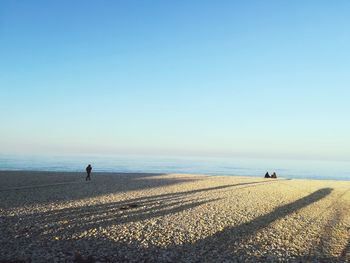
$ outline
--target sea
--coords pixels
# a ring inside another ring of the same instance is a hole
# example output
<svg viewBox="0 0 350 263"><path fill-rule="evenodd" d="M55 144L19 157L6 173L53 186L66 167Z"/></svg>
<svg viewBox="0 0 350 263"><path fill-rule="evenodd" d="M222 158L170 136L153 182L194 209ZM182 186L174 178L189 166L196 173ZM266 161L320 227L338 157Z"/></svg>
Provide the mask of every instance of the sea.
<svg viewBox="0 0 350 263"><path fill-rule="evenodd" d="M246 176L263 177L266 172L276 172L279 177L291 179L311 179L334 180L350 180L350 162L340 161L295 160L256 158L218 157L171 156L131 155L52 155L48 156L34 155L6 155L2 154L0 157L0 170L25 171L50 171L73 172L84 172L87 164L91 164L95 172L145 173L171 173L215 175Z"/></svg>

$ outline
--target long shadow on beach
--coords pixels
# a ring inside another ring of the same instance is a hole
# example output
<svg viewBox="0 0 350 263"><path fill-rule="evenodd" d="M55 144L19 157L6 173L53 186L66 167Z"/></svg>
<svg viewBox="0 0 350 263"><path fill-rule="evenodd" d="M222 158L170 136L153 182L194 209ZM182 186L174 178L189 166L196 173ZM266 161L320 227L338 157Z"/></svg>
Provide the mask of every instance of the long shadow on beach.
<svg viewBox="0 0 350 263"><path fill-rule="evenodd" d="M326 197L332 192L332 188L325 188L316 191L294 202L277 208L270 213L260 216L249 222L237 226L225 228L224 230L206 238L193 243L189 243L180 245L174 245L164 249L160 249L156 247L148 248L148 251L139 251L139 244L127 244L128 250L134 250L136 255L144 257L149 255L149 262L158 262L162 255L166 255L164 262L241 262L253 262L280 261L276 255L270 254L262 256L255 256L249 253L246 249L241 250L238 257L235 251L239 246L247 237L252 236L258 231L267 227L274 222L289 215ZM310 255L300 257L300 262L304 262ZM342 260L337 258L332 258L330 262L342 262ZM285 258L281 261L288 261L288 258ZM118 260L123 261L122 255ZM159 257L154 257L156 253ZM317 255L311 255L312 256L317 257Z"/></svg>
<svg viewBox="0 0 350 263"><path fill-rule="evenodd" d="M349 234L350 228L346 228L344 223L347 217L348 210L343 208L345 207L343 197L347 195L350 190L349 188L342 193L337 195L337 196L329 207L332 207L332 212L323 226L322 229L320 238L312 243L310 254L315 254L316 250L320 254L324 255L321 261L324 262L333 262L337 261L344 262L350 262L350 235L348 235L348 240L344 240L341 238L339 238L339 233L347 230ZM344 244L345 241L348 244L343 247L343 250L339 253L339 247L340 244ZM315 216L318 217L325 213L321 210L316 212ZM338 252L340 257L335 260L332 255ZM335 247L334 240L339 240L339 243ZM304 231L301 228L300 231ZM312 262L312 259L308 260Z"/></svg>
<svg viewBox="0 0 350 263"><path fill-rule="evenodd" d="M128 255L128 259L124 257L123 253L119 253L117 258L113 258L112 262L121 262L136 261L147 258L146 262L236 262L255 262L278 261L278 257L274 255L255 256L250 254L245 250L240 251L239 257L235 254L235 250L245 238L252 236L258 231L267 227L274 222L291 214L324 198L330 194L333 189L325 188L317 191L294 202L277 208L270 213L260 216L249 222L233 227L229 227L220 232L206 238L193 243L169 246L168 248L150 247L147 249L140 249L141 245L136 242L126 244L122 244L117 242L113 244L120 251L135 251L130 258L130 253L124 252ZM299 258L303 263L303 257ZM332 259L334 263L338 259ZM288 261L289 258L284 259Z"/></svg>
<svg viewBox="0 0 350 263"><path fill-rule="evenodd" d="M137 190L143 190L158 187L164 187L191 181L200 180L200 178L186 177L167 177L167 174L147 173L138 174L134 173L94 173L91 181L85 182L85 175L81 173L37 172L6 172L0 171L0 180L5 182L0 187L0 209L2 205L13 208L22 206L31 205L45 204L53 202L68 202L79 199L96 197L101 195L132 191ZM12 175L16 180L10 179Z"/></svg>
<svg viewBox="0 0 350 263"><path fill-rule="evenodd" d="M106 243L105 246L108 247L113 246L118 252L111 258L111 262L124 262L145 260L145 262L237 262L255 262L278 261L278 258L273 254L261 256L255 256L250 254L245 250L240 251L239 257L235 254L235 250L245 238L252 236L258 231L267 227L274 222L291 214L324 198L330 194L333 189L325 188L317 191L294 202L277 208L270 213L260 216L249 222L236 226L227 228L220 232L194 243L190 243L178 245L173 245L166 248L160 248L155 246L144 249L138 242L124 243L118 242ZM336 262L339 260L333 258L331 262ZM302 256L299 261L304 262ZM288 262L288 257L284 259ZM102 240L97 239L99 243Z"/></svg>
<svg viewBox="0 0 350 263"><path fill-rule="evenodd" d="M294 212L322 199L331 193L332 189L330 188L325 188L317 191L292 203L277 208L269 214L262 215L249 222L233 227L229 227L218 233L205 239L200 240L194 244L185 244L182 249L187 250L198 250L202 247L207 246L212 243L218 243L222 245L219 249L229 250L233 250L236 245L241 243L246 238L254 235L258 231L269 226L269 225L277 220L285 217ZM220 255L214 255L212 251L217 251L218 247L211 247L204 251L200 256L200 258L211 258L214 262L215 258L220 258ZM222 260L231 260L236 255L232 254L230 258L222 258ZM244 259L249 259L250 255L245 255ZM267 258L259 258L260 261L265 261ZM257 258L251 258L251 260L257 260Z"/></svg>
<svg viewBox="0 0 350 263"><path fill-rule="evenodd" d="M82 206L37 213L30 215L14 217L8 218L14 226L19 226L12 229L14 233L22 233L31 232L38 236L52 235L59 236L67 236L66 232L73 233L80 233L78 231L100 227L107 227L110 225L123 224L131 222L135 222L175 213L195 207L210 202L216 201L218 199L200 200L195 200L191 197L197 193L220 190L237 187L242 188L272 183L277 181L254 181L252 182L242 183L198 189L187 191L140 197L116 202L111 202L87 206Z"/></svg>
<svg viewBox="0 0 350 263"><path fill-rule="evenodd" d="M5 219L11 221L12 229L5 229L7 237L12 235L15 239L3 245L2 252L18 248L19 244L35 243L44 246L33 252L33 258L40 259L40 250L45 250L50 247L56 247L64 250L73 260L75 251L80 251L83 256L90 256L89 262L94 262L94 258L107 262L137 262L141 261L148 262L203 262L203 259L210 262L241 262L242 258L251 262L265 262L267 257L253 256L245 251L240 251L240 258L238 258L234 251L244 239L267 227L274 222L326 197L331 193L332 189L328 188L321 189L292 203L277 208L269 214L259 216L251 221L240 225L226 228L222 231L193 243L187 243L179 245L172 245L166 248L151 246L146 248L134 240L127 241L113 241L107 238L80 235L84 231L107 227L112 225L123 224L130 222L141 222L148 219L156 218L177 213L218 200L216 199L198 199L192 194L211 191L218 191L232 187L242 188L272 183L276 181L260 181L213 187L173 193L169 193L146 197L142 197L104 204L100 204L84 207L75 207L18 217L13 217Z"/></svg>

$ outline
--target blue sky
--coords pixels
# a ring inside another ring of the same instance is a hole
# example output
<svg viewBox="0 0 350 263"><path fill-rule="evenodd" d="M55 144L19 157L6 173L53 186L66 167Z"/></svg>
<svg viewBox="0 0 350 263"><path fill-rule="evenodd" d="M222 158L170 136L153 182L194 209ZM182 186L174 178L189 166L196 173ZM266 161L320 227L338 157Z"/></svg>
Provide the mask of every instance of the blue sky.
<svg viewBox="0 0 350 263"><path fill-rule="evenodd" d="M349 101L350 95L350 1L345 1L0 1L0 135L1 153L118 153L215 155L350 160L350 143Z"/></svg>

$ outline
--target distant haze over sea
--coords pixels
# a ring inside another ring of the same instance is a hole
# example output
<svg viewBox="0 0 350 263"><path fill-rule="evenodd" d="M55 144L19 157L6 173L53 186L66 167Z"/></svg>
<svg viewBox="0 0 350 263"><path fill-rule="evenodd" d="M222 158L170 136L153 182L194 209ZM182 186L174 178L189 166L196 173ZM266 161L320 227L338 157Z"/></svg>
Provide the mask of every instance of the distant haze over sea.
<svg viewBox="0 0 350 263"><path fill-rule="evenodd" d="M350 180L350 162L335 161L295 160L238 158L234 157L230 158L226 157L198 157L154 156L128 155L96 155L48 156L0 155L0 170L19 170L52 171L84 172L86 165L91 163L95 172L124 172L129 173L133 172L148 173L191 173L195 174L253 176L263 177L266 171L272 172L275 171L280 177L289 178L321 179L338 180Z"/></svg>

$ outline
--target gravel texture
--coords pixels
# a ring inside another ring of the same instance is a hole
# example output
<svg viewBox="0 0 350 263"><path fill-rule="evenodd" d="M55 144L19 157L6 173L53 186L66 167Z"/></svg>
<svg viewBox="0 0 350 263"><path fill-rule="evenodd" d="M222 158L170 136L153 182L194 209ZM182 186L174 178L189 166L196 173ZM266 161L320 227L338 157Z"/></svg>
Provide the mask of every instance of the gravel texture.
<svg viewBox="0 0 350 263"><path fill-rule="evenodd" d="M247 177L187 175L165 174L127 174L93 173L91 182L86 182L84 173L24 172L1 171L0 176L0 262L350 262L350 181L335 181L268 179Z"/></svg>

